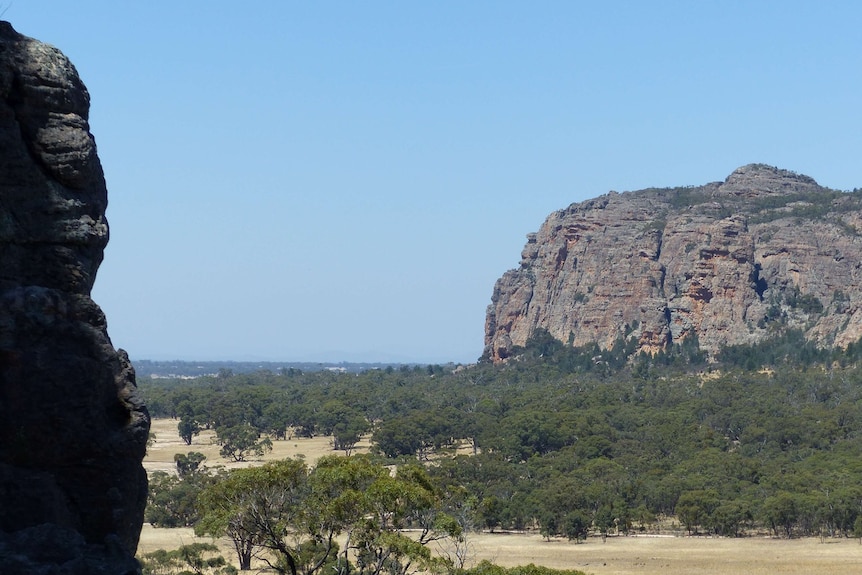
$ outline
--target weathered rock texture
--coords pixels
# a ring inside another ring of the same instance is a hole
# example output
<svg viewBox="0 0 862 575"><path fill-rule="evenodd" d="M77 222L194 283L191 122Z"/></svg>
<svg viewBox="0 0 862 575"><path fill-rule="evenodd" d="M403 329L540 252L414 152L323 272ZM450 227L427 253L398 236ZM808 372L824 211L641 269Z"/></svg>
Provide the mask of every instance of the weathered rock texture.
<svg viewBox="0 0 862 575"><path fill-rule="evenodd" d="M485 354L494 361L504 360L540 327L561 341L577 346L596 343L607 350L620 339L636 340L640 349L651 353L696 335L701 347L714 355L722 346L755 343L786 329L803 329L806 338L824 346L844 346L862 337L862 192L844 193L821 187L812 178L757 163L737 169L725 181L702 186L607 194L551 214L536 234L529 234L519 268L505 273L496 284L486 318Z"/></svg>
<svg viewBox="0 0 862 575"><path fill-rule="evenodd" d="M146 475L142 467L149 427L148 413L137 396L134 373L125 352L115 350L107 334L105 316L89 296L109 233L104 215L107 202L105 180L88 124L89 95L69 60L54 48L17 34L8 23L0 22L0 281L0 564L2 573L123 573L136 571L134 556L141 528L146 495Z"/></svg>

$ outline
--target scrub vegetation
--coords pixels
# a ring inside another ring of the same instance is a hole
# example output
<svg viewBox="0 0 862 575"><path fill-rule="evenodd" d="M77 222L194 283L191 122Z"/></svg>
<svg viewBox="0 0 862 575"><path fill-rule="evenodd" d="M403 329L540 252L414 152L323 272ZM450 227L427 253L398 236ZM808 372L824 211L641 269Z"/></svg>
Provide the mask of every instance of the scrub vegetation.
<svg viewBox="0 0 862 575"><path fill-rule="evenodd" d="M176 472L154 472L146 520L159 527L194 527L199 534L226 535L228 520L243 515L239 508L213 519L212 511L230 499L228 491L286 481L275 492L296 494L289 512L274 502L256 504L276 513L272 529L258 528L246 566L257 556L278 572L312 574L322 568L373 574L476 569L497 573L492 565L466 562L472 534L519 531L550 541L562 538L575 542L631 534L706 535L737 538L759 535L788 539L813 536L834 541L862 536L862 386L857 345L842 351L824 351L804 344L799 334L788 333L764 346L727 349L716 362L708 363L693 341L654 356L632 356L624 341L611 350L573 349L540 332L505 365L391 367L355 373L283 371L140 381L152 415L171 419L179 432L196 429L184 454L176 455ZM324 505L312 498L329 489L333 494L353 490L361 509L338 525L316 518L312 529L305 514ZM312 463L295 456L265 464L240 460L262 457L269 447L326 437L331 455ZM208 438L222 445L222 456L199 454ZM374 501L388 490L413 494ZM375 481L393 482L380 492L369 487ZM365 479L335 479L338 473ZM223 446L243 440L227 452ZM317 475L335 469L326 479Z"/></svg>

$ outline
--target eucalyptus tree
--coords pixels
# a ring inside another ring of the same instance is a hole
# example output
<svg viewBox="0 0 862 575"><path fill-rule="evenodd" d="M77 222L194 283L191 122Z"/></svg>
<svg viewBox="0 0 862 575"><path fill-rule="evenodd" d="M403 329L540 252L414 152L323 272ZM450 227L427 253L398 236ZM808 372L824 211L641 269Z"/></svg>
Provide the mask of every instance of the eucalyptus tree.
<svg viewBox="0 0 862 575"><path fill-rule="evenodd" d="M432 484L422 467L405 466L392 476L388 468L362 456L344 457L332 456L322 458L314 469L309 469L303 461L288 459L230 472L221 480L204 490L199 497L200 522L196 525L196 534L216 537L227 536L232 540L242 569L250 569L252 557L256 557L280 574L314 575L330 568L340 575L345 575L355 569L349 559L356 557L356 569L360 575L405 575L426 570L439 560L432 559L428 544L460 533L458 524L441 510L441 493ZM401 532L406 527L418 528L418 536L412 537ZM337 536L344 536L344 548L340 551Z"/></svg>

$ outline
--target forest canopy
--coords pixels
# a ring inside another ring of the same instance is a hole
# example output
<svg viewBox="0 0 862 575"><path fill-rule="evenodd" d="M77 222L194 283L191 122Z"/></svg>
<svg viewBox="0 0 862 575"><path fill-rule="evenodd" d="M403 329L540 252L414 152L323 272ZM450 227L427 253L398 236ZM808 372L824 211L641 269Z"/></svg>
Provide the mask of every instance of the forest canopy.
<svg viewBox="0 0 862 575"><path fill-rule="evenodd" d="M757 531L785 537L815 534L849 536L862 527L862 382L857 366L859 345L840 351L823 351L803 343L800 334L789 333L765 345L727 350L709 364L694 342L653 356L635 356L623 340L612 350L572 349L541 332L506 365L388 367L355 373L291 370L229 373L192 379L154 379L139 382L153 416L174 418L185 430L213 429L220 438L236 437L230 430L250 429L248 450L293 436L332 435L334 449L348 455L361 436L370 434L375 460L383 464L422 465L434 489L447 493L445 513L460 517L462 529L536 529L548 537L563 536L576 540L594 534L649 530L657 518L673 516L687 532L737 536ZM159 507L152 503L147 514L156 517ZM182 520L188 524L201 519L190 514Z"/></svg>

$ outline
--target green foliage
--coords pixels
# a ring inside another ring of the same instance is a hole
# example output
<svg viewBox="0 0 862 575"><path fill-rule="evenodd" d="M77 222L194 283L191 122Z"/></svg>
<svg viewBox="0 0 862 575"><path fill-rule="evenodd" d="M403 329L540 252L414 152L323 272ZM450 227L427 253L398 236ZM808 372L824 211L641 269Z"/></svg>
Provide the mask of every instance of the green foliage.
<svg viewBox="0 0 862 575"><path fill-rule="evenodd" d="M200 424L188 415L181 418L178 424L178 433L179 435L187 445L191 445L194 436L198 435L201 430Z"/></svg>
<svg viewBox="0 0 862 575"><path fill-rule="evenodd" d="M666 227L667 223L666 218L666 213L661 213L660 215L651 221L645 224L642 231L646 233L659 233L659 235L663 232Z"/></svg>
<svg viewBox="0 0 862 575"><path fill-rule="evenodd" d="M727 366L755 370L765 367L788 366L809 366L830 363L830 359L840 360L842 355L849 356L849 354L817 347L813 342L806 341L802 331L788 329L773 337L753 345L730 346L723 349L718 356L718 361Z"/></svg>
<svg viewBox="0 0 862 575"><path fill-rule="evenodd" d="M718 502L718 504L711 512L709 516L709 526L713 533L723 536L732 537L739 536L742 527L752 519L749 502L737 501Z"/></svg>
<svg viewBox="0 0 862 575"><path fill-rule="evenodd" d="M358 441L364 433L370 430L370 426L361 411L334 398L324 403L321 407L317 425L323 434L333 436L333 445L335 450L343 450L348 456Z"/></svg>
<svg viewBox="0 0 862 575"><path fill-rule="evenodd" d="M289 459L230 472L205 489L197 499L201 518L195 528L198 535L227 536L233 541L241 567L247 569L253 556L257 556L278 573L312 575L323 570L346 574L352 570L350 558L355 556L358 573L365 575L402 575L431 568L440 560L432 559L428 546L429 542L461 534L457 524L448 520L440 505L442 496L423 468L417 465L403 465L393 477L386 466L373 463L369 457L333 457L323 457L312 471L303 462ZM399 531L409 527L417 530L417 537L408 537ZM341 551L335 537L345 534L345 547Z"/></svg>
<svg viewBox="0 0 862 575"><path fill-rule="evenodd" d="M664 189L659 191L663 197L667 198L671 206L677 210L704 203L714 201L714 197L710 194L696 187L677 187Z"/></svg>
<svg viewBox="0 0 862 575"><path fill-rule="evenodd" d="M811 294L801 294L798 288L792 290L785 296L787 304L792 308L796 308L807 314L818 314L822 312L824 308L822 304L818 298Z"/></svg>
<svg viewBox="0 0 862 575"><path fill-rule="evenodd" d="M694 490L685 492L680 495L675 508L676 514L682 524L683 524L690 534L698 534L698 529L702 526L709 526L713 518L713 514L719 505L718 494L715 490Z"/></svg>
<svg viewBox="0 0 862 575"><path fill-rule="evenodd" d="M272 442L268 437L260 438L261 433L248 423L243 423L235 426L216 428L217 442L221 446L220 455L238 462L244 461L250 455L261 457L267 452L272 450Z"/></svg>
<svg viewBox="0 0 862 575"><path fill-rule="evenodd" d="M752 214L749 219L750 223L765 223L784 218L799 218L807 220L831 220L843 229L839 216L844 213L858 210L862 201L862 195L858 190L850 193L833 190L822 190L814 192L801 192L792 194L763 196L756 198L746 206L746 210Z"/></svg>
<svg viewBox="0 0 862 575"><path fill-rule="evenodd" d="M415 411L402 417L393 417L380 423L374 433L373 440L379 450L389 458L417 455L424 459L431 451L454 445L456 438L465 436L467 431L458 425L463 422L455 410L443 408L427 410Z"/></svg>
<svg viewBox="0 0 862 575"><path fill-rule="evenodd" d="M191 472L179 477L158 470L150 476L147 504L145 511L145 521L156 527L177 527L192 526L198 521L199 517L196 506L197 499L201 491L215 479L211 476L201 472Z"/></svg>
<svg viewBox="0 0 862 575"><path fill-rule="evenodd" d="M218 547L213 544L203 543L195 543L188 545L184 545L175 550L167 551L162 549L143 555L140 559L143 575L183 575L187 574L202 575L237 575L237 569L229 565L219 553Z"/></svg>
<svg viewBox="0 0 862 575"><path fill-rule="evenodd" d="M802 332L780 329L769 343L726 349L715 363L707 363L694 339L655 355L630 358L633 342L622 337L612 350L570 347L540 329L506 366L482 364L448 373L437 367L372 370L361 373L244 374L196 380L141 382L142 391L167 413L186 414L204 426L233 421L253 432L255 441L302 433L332 433L350 421L374 422L373 437L378 457L325 458L305 479L301 520L306 533L339 532L351 542L324 556L327 565L342 573L360 541L367 546L364 565L395 572L425 560L398 558L407 547L383 532L405 526L455 541L456 529L540 529L550 537L582 537L584 524L592 535L650 528L658 517L674 515L693 532L735 536L762 528L784 537L824 533L850 537L862 512L862 495L853 490L862 483L862 378L858 368L862 345L852 344L844 351L822 350L804 342ZM181 502L180 478L156 477L149 515L157 524L194 521ZM325 549L291 527L281 534L296 554L318 561ZM816 304L790 293L775 305L788 313L816 310ZM381 456L403 467L414 475L394 478L378 464ZM456 455L455 446L471 447L471 455ZM403 511L397 501L409 501L413 512ZM372 501L389 515L381 515L369 506ZM250 538L257 552L267 548ZM275 563L278 553L266 551Z"/></svg>
<svg viewBox="0 0 862 575"><path fill-rule="evenodd" d="M602 350L596 345L577 347L565 344L555 338L545 329L537 327L523 348L514 348L513 354L534 365L539 362L543 368L549 368L566 373L590 373L607 377L624 367L637 348L636 338L619 338L610 350Z"/></svg>
<svg viewBox="0 0 862 575"><path fill-rule="evenodd" d="M190 452L186 454L175 454L174 459L179 477L182 479L192 476L200 471L200 467L206 459L205 455L199 452Z"/></svg>
<svg viewBox="0 0 862 575"><path fill-rule="evenodd" d="M589 532L591 521L587 514L579 510L575 510L565 515L563 521L563 530L566 537L570 540L581 541L586 539Z"/></svg>
<svg viewBox="0 0 862 575"><path fill-rule="evenodd" d="M306 483L307 469L302 461L285 460L256 467L233 470L220 480L204 489L198 499L198 507L201 518L195 527L196 534L217 537L227 536L233 541L241 569L249 569L254 552L261 547L281 552L284 559L293 563L293 555L284 541L288 527L300 513L300 506Z"/></svg>
<svg viewBox="0 0 862 575"><path fill-rule="evenodd" d="M853 536L858 539L860 539L860 543L862 543L862 514L855 519L853 526Z"/></svg>
<svg viewBox="0 0 862 575"><path fill-rule="evenodd" d="M776 535L785 534L788 538L792 536L793 529L799 519L799 515L802 510L802 497L798 494L793 494L785 491L781 491L765 499L762 508L763 519L765 523L770 526Z"/></svg>

